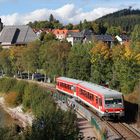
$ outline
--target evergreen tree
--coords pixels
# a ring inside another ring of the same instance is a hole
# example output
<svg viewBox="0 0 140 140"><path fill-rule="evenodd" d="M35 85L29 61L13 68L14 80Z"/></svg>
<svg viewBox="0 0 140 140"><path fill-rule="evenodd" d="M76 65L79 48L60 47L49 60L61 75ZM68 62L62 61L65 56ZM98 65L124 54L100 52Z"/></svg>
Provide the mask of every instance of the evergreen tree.
<svg viewBox="0 0 140 140"><path fill-rule="evenodd" d="M50 13L49 22L54 22L55 20L54 16L51 14Z"/></svg>

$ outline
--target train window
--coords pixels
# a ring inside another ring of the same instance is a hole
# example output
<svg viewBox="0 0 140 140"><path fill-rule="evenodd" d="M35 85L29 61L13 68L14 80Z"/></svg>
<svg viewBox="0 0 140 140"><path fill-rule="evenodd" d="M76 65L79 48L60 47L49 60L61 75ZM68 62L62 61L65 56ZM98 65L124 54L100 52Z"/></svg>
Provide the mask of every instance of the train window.
<svg viewBox="0 0 140 140"><path fill-rule="evenodd" d="M114 104L121 104L122 102L122 100L120 99L115 99L113 100Z"/></svg>
<svg viewBox="0 0 140 140"><path fill-rule="evenodd" d="M88 91L88 96L87 96L89 100L90 98L90 93Z"/></svg>
<svg viewBox="0 0 140 140"><path fill-rule="evenodd" d="M122 102L122 100L120 99L107 98L105 101L105 104L121 104Z"/></svg>
<svg viewBox="0 0 140 140"><path fill-rule="evenodd" d="M96 95L96 104L98 104L98 97Z"/></svg>
<svg viewBox="0 0 140 140"><path fill-rule="evenodd" d="M99 106L102 106L102 100L103 99L99 98Z"/></svg>
<svg viewBox="0 0 140 140"><path fill-rule="evenodd" d="M90 100L93 100L93 96L94 95L90 94Z"/></svg>

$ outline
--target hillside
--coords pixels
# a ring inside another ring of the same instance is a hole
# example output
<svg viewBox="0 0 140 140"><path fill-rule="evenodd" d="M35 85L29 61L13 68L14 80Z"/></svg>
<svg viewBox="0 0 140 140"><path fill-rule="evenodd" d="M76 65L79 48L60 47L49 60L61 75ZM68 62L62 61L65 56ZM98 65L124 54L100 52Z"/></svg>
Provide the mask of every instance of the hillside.
<svg viewBox="0 0 140 140"><path fill-rule="evenodd" d="M80 23L76 25L71 24L73 23L66 24L68 25L63 25L60 21L55 19L55 18L51 13L49 20L41 21L30 22L27 24L33 28L40 29L44 28L49 29L61 29L65 28L70 30L74 29L78 29L81 31L85 29L91 29L93 30L95 34L104 34L106 33L111 34L115 34L113 33L114 31L116 35L117 34L119 34L123 31L127 31L126 32L129 36L133 30L135 25L138 24L140 24L139 22L140 20L140 10L134 10L130 8L129 9L125 9L109 14L102 17L93 21L88 22L86 19L84 21L80 21ZM113 30L113 32L112 33L112 28ZM117 30L117 33L116 32Z"/></svg>
<svg viewBox="0 0 140 140"><path fill-rule="evenodd" d="M120 26L123 30L127 32L131 32L136 24L140 24L140 11L139 9L135 10L130 8L129 9L125 9L109 14L102 17L96 20L97 23L107 24L109 26L107 27L116 26L114 27Z"/></svg>

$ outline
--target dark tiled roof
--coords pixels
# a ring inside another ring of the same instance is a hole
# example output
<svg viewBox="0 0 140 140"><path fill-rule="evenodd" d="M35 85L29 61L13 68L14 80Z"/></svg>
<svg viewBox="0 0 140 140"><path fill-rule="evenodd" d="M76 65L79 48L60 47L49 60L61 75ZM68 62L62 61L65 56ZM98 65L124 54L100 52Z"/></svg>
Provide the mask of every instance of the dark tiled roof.
<svg viewBox="0 0 140 140"><path fill-rule="evenodd" d="M37 38L36 34L33 31L29 26L21 25L17 26L5 26L2 31L0 35L0 41L1 43L16 44L28 44L26 43L31 42L37 39Z"/></svg>
<svg viewBox="0 0 140 140"><path fill-rule="evenodd" d="M120 36L124 42L125 41L130 40L130 38L126 35L120 35Z"/></svg>
<svg viewBox="0 0 140 140"><path fill-rule="evenodd" d="M96 35L94 36L96 40L107 41L111 41L112 43L113 39L111 35Z"/></svg>
<svg viewBox="0 0 140 140"><path fill-rule="evenodd" d="M85 30L81 31L81 34L84 36L89 36L93 35L93 31L88 29L83 29Z"/></svg>
<svg viewBox="0 0 140 140"><path fill-rule="evenodd" d="M70 31L69 33L68 31L68 37L76 37L83 38L84 36L79 32L74 32Z"/></svg>

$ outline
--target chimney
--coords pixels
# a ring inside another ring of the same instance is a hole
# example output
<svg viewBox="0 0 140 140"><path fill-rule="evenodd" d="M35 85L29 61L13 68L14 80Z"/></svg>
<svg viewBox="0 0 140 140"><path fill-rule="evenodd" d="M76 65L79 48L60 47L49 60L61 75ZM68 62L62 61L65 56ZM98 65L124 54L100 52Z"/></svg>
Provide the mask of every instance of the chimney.
<svg viewBox="0 0 140 140"><path fill-rule="evenodd" d="M1 17L0 20L0 33L2 31L3 27L3 23L1 21Z"/></svg>

